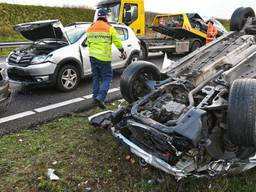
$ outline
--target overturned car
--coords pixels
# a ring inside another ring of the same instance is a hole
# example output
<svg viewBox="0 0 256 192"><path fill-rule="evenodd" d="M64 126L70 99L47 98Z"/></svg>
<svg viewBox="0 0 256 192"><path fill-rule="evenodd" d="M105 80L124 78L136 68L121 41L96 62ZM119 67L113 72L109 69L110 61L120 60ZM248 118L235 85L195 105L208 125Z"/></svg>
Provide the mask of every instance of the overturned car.
<svg viewBox="0 0 256 192"><path fill-rule="evenodd" d="M91 117L90 122L95 125L111 126L113 134L135 154L142 159L142 161L173 175L178 178L190 176L203 177L214 177L241 172L256 166L256 78L256 32L256 20L254 11L250 8L239 8L232 14L230 30L235 31L224 35L208 45L201 48L176 62L171 62L162 74L152 63L144 62L137 62L129 66L124 72L121 78L120 88L122 95L129 105L115 112L107 112Z"/></svg>

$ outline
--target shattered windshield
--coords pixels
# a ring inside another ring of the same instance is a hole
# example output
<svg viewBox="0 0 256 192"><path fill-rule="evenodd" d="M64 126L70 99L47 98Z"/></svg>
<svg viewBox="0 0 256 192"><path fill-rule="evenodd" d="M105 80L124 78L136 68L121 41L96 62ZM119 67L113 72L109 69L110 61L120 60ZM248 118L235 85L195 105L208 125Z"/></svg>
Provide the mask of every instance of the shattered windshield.
<svg viewBox="0 0 256 192"><path fill-rule="evenodd" d="M86 30L85 28L72 28L74 29L67 30L66 33L71 44L74 44L76 42L85 34Z"/></svg>
<svg viewBox="0 0 256 192"><path fill-rule="evenodd" d="M118 20L120 13L120 3L114 3L110 4L106 4L101 7L98 7L96 10L94 21L98 20L97 19L98 11L101 9L106 9L109 13L108 21L111 22L118 22Z"/></svg>

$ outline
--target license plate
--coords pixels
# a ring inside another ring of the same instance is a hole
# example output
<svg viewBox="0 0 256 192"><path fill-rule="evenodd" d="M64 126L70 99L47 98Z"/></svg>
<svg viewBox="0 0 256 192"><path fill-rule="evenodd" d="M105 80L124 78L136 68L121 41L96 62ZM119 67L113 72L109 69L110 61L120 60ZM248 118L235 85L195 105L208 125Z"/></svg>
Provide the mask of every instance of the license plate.
<svg viewBox="0 0 256 192"><path fill-rule="evenodd" d="M189 41L185 41L181 42L176 42L176 53L182 53L189 52Z"/></svg>

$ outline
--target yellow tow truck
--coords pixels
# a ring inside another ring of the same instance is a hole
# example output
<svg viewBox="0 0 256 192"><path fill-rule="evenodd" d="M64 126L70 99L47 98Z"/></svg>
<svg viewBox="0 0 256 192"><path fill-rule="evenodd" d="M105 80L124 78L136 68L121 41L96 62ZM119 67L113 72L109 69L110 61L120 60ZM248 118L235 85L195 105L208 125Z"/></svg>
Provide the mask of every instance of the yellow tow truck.
<svg viewBox="0 0 256 192"><path fill-rule="evenodd" d="M167 14L157 15L154 19L151 27L153 31L157 32L159 37L153 38L145 38L145 19L144 0L101 0L97 5L95 16L96 19L97 13L100 9L107 9L110 14L110 22L119 23L123 23L127 25L132 28L135 33L140 40L142 53L142 58L145 59L148 55L149 52L157 52L161 51L168 54L177 53L188 53L193 51L205 44L206 38L207 29L207 25L205 21L196 13ZM219 31L219 37L223 32Z"/></svg>

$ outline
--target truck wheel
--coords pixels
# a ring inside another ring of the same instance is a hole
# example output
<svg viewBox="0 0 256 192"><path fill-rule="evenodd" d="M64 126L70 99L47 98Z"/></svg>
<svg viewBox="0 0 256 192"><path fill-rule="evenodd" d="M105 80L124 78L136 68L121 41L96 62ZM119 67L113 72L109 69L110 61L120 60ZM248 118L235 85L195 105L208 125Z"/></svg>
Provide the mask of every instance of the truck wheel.
<svg viewBox="0 0 256 192"><path fill-rule="evenodd" d="M146 47L145 46L141 46L141 50L140 59L142 60L146 60L148 57L148 52Z"/></svg>
<svg viewBox="0 0 256 192"><path fill-rule="evenodd" d="M255 13L252 8L248 7L244 8L245 7L241 7L237 9L236 9L232 15L230 23L230 30L233 31L238 31L242 30L242 29L244 26L246 22L246 19L250 17L255 17Z"/></svg>
<svg viewBox="0 0 256 192"><path fill-rule="evenodd" d="M196 50L202 46L202 44L200 40L195 40L194 42L193 40L190 50L192 52Z"/></svg>
<svg viewBox="0 0 256 192"><path fill-rule="evenodd" d="M153 64L149 62L142 61L138 61L128 66L124 71L121 77L120 84L120 90L123 97L127 102L132 103L142 97L149 93L151 91L145 84L147 80L152 80L156 81L160 80L160 72L158 68Z"/></svg>
<svg viewBox="0 0 256 192"><path fill-rule="evenodd" d="M60 91L67 92L75 89L79 83L80 79L79 72L77 68L75 66L71 65L64 65L59 71L57 77L57 87Z"/></svg>
<svg viewBox="0 0 256 192"><path fill-rule="evenodd" d="M227 124L228 122L228 132L232 143L238 146L244 146L242 147L252 146L256 148L256 79L239 79L234 81L231 87L229 96L228 119Z"/></svg>

